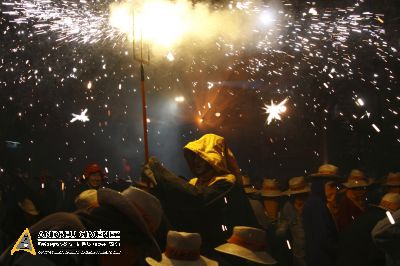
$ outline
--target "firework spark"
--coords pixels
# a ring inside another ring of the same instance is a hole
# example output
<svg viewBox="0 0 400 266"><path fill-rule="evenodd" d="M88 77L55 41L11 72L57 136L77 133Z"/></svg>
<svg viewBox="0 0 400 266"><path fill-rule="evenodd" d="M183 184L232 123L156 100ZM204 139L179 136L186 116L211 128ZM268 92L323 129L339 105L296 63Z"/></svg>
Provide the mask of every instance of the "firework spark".
<svg viewBox="0 0 400 266"><path fill-rule="evenodd" d="M69 121L72 123L76 121L80 121L85 123L85 122L89 121L89 117L86 114L86 113L88 110L89 109L85 109L81 112L82 113L78 115L73 113L72 116L74 117Z"/></svg>
<svg viewBox="0 0 400 266"><path fill-rule="evenodd" d="M268 114L267 121L268 126L274 119L277 120L281 120L281 114L285 112L287 109L285 105L286 101L287 103L287 98L285 99L276 105L274 103L272 99L271 101L271 105L264 104L265 107L261 108L265 110L266 114Z"/></svg>

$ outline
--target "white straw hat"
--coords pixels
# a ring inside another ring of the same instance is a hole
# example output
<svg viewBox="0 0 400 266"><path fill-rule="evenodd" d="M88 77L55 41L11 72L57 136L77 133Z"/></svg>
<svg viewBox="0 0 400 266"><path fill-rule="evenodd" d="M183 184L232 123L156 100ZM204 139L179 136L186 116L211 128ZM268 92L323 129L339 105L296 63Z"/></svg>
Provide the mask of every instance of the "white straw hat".
<svg viewBox="0 0 400 266"><path fill-rule="evenodd" d="M390 172L387 177L386 180L385 184L383 185L388 186L400 186L400 172L396 172L394 173Z"/></svg>
<svg viewBox="0 0 400 266"><path fill-rule="evenodd" d="M357 169L353 169L350 173L348 177L347 182L343 183L344 186L348 188L355 188L362 187L366 187L372 184L372 180L370 178L366 178L365 174L361 171Z"/></svg>
<svg viewBox="0 0 400 266"><path fill-rule="evenodd" d="M297 194L306 193L310 192L310 187L308 183L306 183L305 178L302 176L298 176L300 177L294 177L289 180L289 189L284 192L284 194L291 195Z"/></svg>
<svg viewBox="0 0 400 266"><path fill-rule="evenodd" d="M190 233L173 231L169 231L167 237L167 243L165 252L162 254L162 258L161 262L158 262L153 259L149 257L145 258L147 263L152 266L215 266L219 264L215 261L200 255L201 239L200 234L196 233Z"/></svg>
<svg viewBox="0 0 400 266"><path fill-rule="evenodd" d="M263 182L261 194L264 197L277 197L282 196L282 192L279 187L279 185L276 179L267 179L269 178L265 179L264 178Z"/></svg>
<svg viewBox="0 0 400 266"><path fill-rule="evenodd" d="M309 176L310 180L313 180L317 178L330 179L340 179L340 177L338 174L338 167L334 165L330 164L324 164L320 166L317 173L314 173Z"/></svg>
<svg viewBox="0 0 400 266"><path fill-rule="evenodd" d="M379 207L380 207L386 210L391 211L393 212L398 210L400 207L400 194L391 192L390 193L386 193L382 198L380 202Z"/></svg>
<svg viewBox="0 0 400 266"><path fill-rule="evenodd" d="M254 187L251 183L250 177L246 175L242 175L242 182L245 193L249 194L256 193L260 193L260 191L255 188Z"/></svg>
<svg viewBox="0 0 400 266"><path fill-rule="evenodd" d="M265 231L257 228L242 226L235 226L233 230L233 235L226 241L229 242L215 248L217 251L228 254L243 258L250 261L258 263L268 265L275 264L278 262L266 252L266 236Z"/></svg>

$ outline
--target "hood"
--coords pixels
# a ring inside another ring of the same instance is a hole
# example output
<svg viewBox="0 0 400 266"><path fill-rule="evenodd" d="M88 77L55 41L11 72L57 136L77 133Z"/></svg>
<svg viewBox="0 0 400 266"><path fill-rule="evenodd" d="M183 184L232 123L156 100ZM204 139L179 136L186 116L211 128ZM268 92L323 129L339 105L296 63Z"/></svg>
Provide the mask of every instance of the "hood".
<svg viewBox="0 0 400 266"><path fill-rule="evenodd" d="M224 138L220 136L213 134L206 134L199 139L188 143L184 148L184 155L191 169L193 169L194 155L195 154L199 155L202 159L208 162L218 173L223 174L232 174L235 176L240 176L240 170L238 166L237 162L233 154L230 149L226 146Z"/></svg>

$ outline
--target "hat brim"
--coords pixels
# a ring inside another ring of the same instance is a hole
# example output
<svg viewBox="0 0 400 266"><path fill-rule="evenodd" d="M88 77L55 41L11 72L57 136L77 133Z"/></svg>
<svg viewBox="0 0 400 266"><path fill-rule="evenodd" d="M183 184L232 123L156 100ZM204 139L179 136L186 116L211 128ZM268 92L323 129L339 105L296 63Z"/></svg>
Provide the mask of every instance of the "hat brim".
<svg viewBox="0 0 400 266"><path fill-rule="evenodd" d="M283 194L287 195L287 196L299 194L309 193L311 190L309 186L306 187L306 188L299 190L291 190L289 189L283 192Z"/></svg>
<svg viewBox="0 0 400 266"><path fill-rule="evenodd" d="M281 192L275 192L271 191L265 192L267 191L261 191L261 196L264 197L278 197L283 196L285 195Z"/></svg>
<svg viewBox="0 0 400 266"><path fill-rule="evenodd" d="M373 182L372 179L368 179L367 181L359 182L358 183L348 182L342 183L344 187L349 188L354 188L367 187L371 185L372 185Z"/></svg>
<svg viewBox="0 0 400 266"><path fill-rule="evenodd" d="M145 259L148 264L152 266L216 266L219 264L215 261L207 258L203 256L202 256L197 260L196 261L180 260L172 259L168 258L163 252L162 256L162 260L159 262L149 257Z"/></svg>
<svg viewBox="0 0 400 266"><path fill-rule="evenodd" d="M224 244L219 246L214 249L217 250L217 251L228 254L240 257L250 261L262 264L271 265L278 263L277 262L277 261L265 251L254 251L232 243L226 243Z"/></svg>
<svg viewBox="0 0 400 266"><path fill-rule="evenodd" d="M117 191L111 189L105 188L100 188L97 193L99 205L108 205L113 207L122 213L126 216L148 237L149 241L149 248L148 252L151 257L157 260L161 260L161 252L157 242L151 232L144 219L137 208L123 195Z"/></svg>
<svg viewBox="0 0 400 266"><path fill-rule="evenodd" d="M245 187L244 190L246 194L260 194L260 190L258 190L252 187Z"/></svg>
<svg viewBox="0 0 400 266"><path fill-rule="evenodd" d="M400 182L391 182L387 183L382 184L385 186L400 186Z"/></svg>

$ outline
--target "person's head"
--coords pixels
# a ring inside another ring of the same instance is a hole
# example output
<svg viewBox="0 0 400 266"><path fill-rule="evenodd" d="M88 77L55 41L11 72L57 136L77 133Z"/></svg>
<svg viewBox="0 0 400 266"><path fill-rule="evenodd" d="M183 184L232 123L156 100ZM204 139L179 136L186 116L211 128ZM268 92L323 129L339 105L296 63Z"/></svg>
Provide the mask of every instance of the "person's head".
<svg viewBox="0 0 400 266"><path fill-rule="evenodd" d="M400 209L400 194L396 193L388 193L384 195L381 200L379 206L389 211L394 212Z"/></svg>
<svg viewBox="0 0 400 266"><path fill-rule="evenodd" d="M97 190L93 189L88 189L79 194L75 200L75 204L78 210L90 211L91 210L94 208L98 207L99 205L97 197Z"/></svg>
<svg viewBox="0 0 400 266"><path fill-rule="evenodd" d="M364 205L366 200L367 188L371 183L371 180L367 178L363 172L357 169L353 169L350 173L346 182L342 184L347 188L346 195L346 196L354 202L359 205Z"/></svg>
<svg viewBox="0 0 400 266"><path fill-rule="evenodd" d="M101 168L98 164L90 164L85 168L84 175L86 181L90 188L97 189L102 185L104 177L104 174Z"/></svg>
<svg viewBox="0 0 400 266"><path fill-rule="evenodd" d="M264 207L268 217L275 219L277 216L279 209L279 198L283 195L281 190L280 189L279 184L276 179L270 178L264 178L262 186L261 195L263 199Z"/></svg>
<svg viewBox="0 0 400 266"><path fill-rule="evenodd" d="M158 260L161 259L161 253L158 245L154 237L154 233L158 228L162 215L162 209L158 200L153 195L136 188L130 187L122 192L104 188L100 188L97 192L99 207L92 210L90 214L96 225L103 229L114 230L120 230L121 242L122 256L115 261L112 265L134 265L144 256L148 255ZM105 255L102 259L101 265L111 265L106 263L111 262L113 259Z"/></svg>
<svg viewBox="0 0 400 266"><path fill-rule="evenodd" d="M396 173L390 172L387 177L385 184L387 193L388 192L396 193L400 193L400 172L394 172Z"/></svg>
<svg viewBox="0 0 400 266"><path fill-rule="evenodd" d="M305 202L308 196L310 191L310 187L303 176L298 176L290 179L288 183L289 187L289 189L283 193L289 196L293 205L298 212L302 212L304 205Z"/></svg>
<svg viewBox="0 0 400 266"><path fill-rule="evenodd" d="M302 194L297 194L293 195L294 199L293 201L293 205L298 212L302 212L304 207L305 201L307 200L308 196L309 193L300 193Z"/></svg>
<svg viewBox="0 0 400 266"><path fill-rule="evenodd" d="M238 178L240 177L240 169L232 152L227 146L223 137L213 134L205 134L199 139L189 142L184 148L184 155L190 168L195 176L202 179L205 179L219 175L224 175L231 174Z"/></svg>
<svg viewBox="0 0 400 266"><path fill-rule="evenodd" d="M194 155L193 164L193 170L192 168L193 173L196 177L201 178L207 176L209 176L210 172L214 171L213 170L212 166L205 160L202 158L197 154Z"/></svg>
<svg viewBox="0 0 400 266"><path fill-rule="evenodd" d="M251 227L243 226L235 226L233 229L232 235L227 241L227 243L221 245L215 248L218 254L225 254L233 256L240 258L240 260L233 260L228 257L224 257L234 265L256 265L261 264L266 265L277 264L276 260L269 254L265 251L268 245L266 242L266 235L265 231L260 229ZM251 264L242 263L246 261Z"/></svg>
<svg viewBox="0 0 400 266"><path fill-rule="evenodd" d="M167 237L165 250L162 256L162 260L158 262L151 258L146 258L146 262L151 266L170 265L180 265L203 266L216 266L219 264L215 261L207 258L201 255L201 235L197 233L180 232L171 230L167 233Z"/></svg>
<svg viewBox="0 0 400 266"><path fill-rule="evenodd" d="M311 174L308 178L311 183L311 193L316 196L317 196L323 200L326 201L328 196L326 188L327 190L326 184L331 182L332 181L336 182L341 178L338 174L339 170L335 165L329 164L322 164L318 169L317 173ZM330 192L329 196L332 197L332 191L328 191Z"/></svg>
<svg viewBox="0 0 400 266"><path fill-rule="evenodd" d="M337 189L336 183L333 181L329 181L325 183L325 193L326 199L328 203L336 203Z"/></svg>

